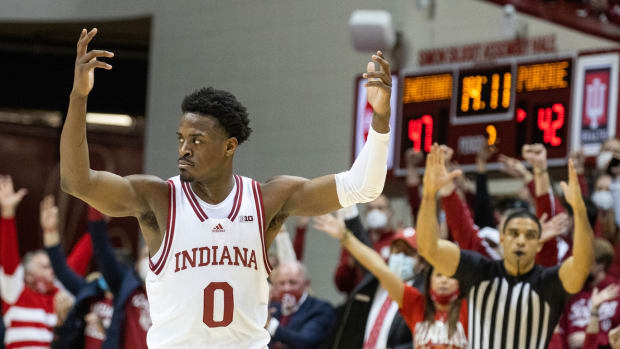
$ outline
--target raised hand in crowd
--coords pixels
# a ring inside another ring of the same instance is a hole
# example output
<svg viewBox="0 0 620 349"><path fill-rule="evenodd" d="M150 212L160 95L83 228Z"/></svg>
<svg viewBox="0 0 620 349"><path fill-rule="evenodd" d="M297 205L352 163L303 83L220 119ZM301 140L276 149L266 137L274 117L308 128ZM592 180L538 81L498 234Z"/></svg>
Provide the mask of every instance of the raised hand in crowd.
<svg viewBox="0 0 620 349"><path fill-rule="evenodd" d="M522 149L522 157L532 166L534 175L535 193L536 197L538 197L549 193L551 189L551 185L550 178L547 171L547 152L545 147L542 144L539 143L533 144L524 145Z"/></svg>
<svg viewBox="0 0 620 349"><path fill-rule="evenodd" d="M515 158L510 157L500 153L498 159L503 166L499 169L503 172L513 177L523 179L525 183L529 183L533 178L532 174L525 166L521 161Z"/></svg>
<svg viewBox="0 0 620 349"><path fill-rule="evenodd" d="M72 308L75 302L75 298L70 295L67 291L63 290L59 290L54 296L53 300L54 306L54 311L58 319L57 326L62 326L68 314Z"/></svg>
<svg viewBox="0 0 620 349"><path fill-rule="evenodd" d="M595 343L591 343L595 345L585 344L588 342L596 342L600 330L599 321L599 311L600 305L608 301L610 301L618 297L620 290L620 286L614 283L613 283L602 289L594 288L590 298L590 319L585 332L575 333L568 337L569 347L574 348L581 347L585 348L598 347ZM613 329L608 333L610 345L611 343L613 349L614 347L611 340ZM587 338L586 336L590 337L594 335L594 338Z"/></svg>
<svg viewBox="0 0 620 349"><path fill-rule="evenodd" d="M318 216L313 218L313 227L318 230L326 232L330 236L336 240L341 241L344 237L347 231L344 220L338 218L331 214L325 214L327 215Z"/></svg>
<svg viewBox="0 0 620 349"><path fill-rule="evenodd" d="M547 152L545 147L539 143L534 144L528 144L523 146L522 151L522 156L533 168L535 175L537 171L545 171L547 168Z"/></svg>
<svg viewBox="0 0 620 349"><path fill-rule="evenodd" d="M575 169L578 175L583 175L585 172L585 155L582 149L580 149L575 151L571 152L569 158L572 159L575 167Z"/></svg>
<svg viewBox="0 0 620 349"><path fill-rule="evenodd" d="M43 243L45 247L49 247L57 245L60 243L60 236L58 228L59 226L58 207L54 204L54 198L51 194L44 198L40 204L40 223L43 233Z"/></svg>
<svg viewBox="0 0 620 349"><path fill-rule="evenodd" d="M311 219L311 217L305 216L298 216L295 222L296 229L303 228L305 229L309 223Z"/></svg>
<svg viewBox="0 0 620 349"><path fill-rule="evenodd" d="M591 302L591 307L590 309L592 314L598 315L598 311L601 304L605 302L609 301L617 297L620 293L620 285L613 283L601 290L597 288L594 289L590 298Z"/></svg>
<svg viewBox="0 0 620 349"><path fill-rule="evenodd" d="M23 188L15 191L11 175L0 175L0 207L1 213L3 218L11 218L15 216L15 212L17 207L27 193L27 189Z"/></svg>
<svg viewBox="0 0 620 349"><path fill-rule="evenodd" d="M571 217L567 213L563 212L556 215L549 219L547 214L545 212L540 218L540 222L542 227L542 231L540 241L544 243L558 236L566 234L570 228L572 223Z"/></svg>
<svg viewBox="0 0 620 349"><path fill-rule="evenodd" d="M412 147L406 151L405 157L407 168L407 173L406 180L408 186L416 186L420 185L420 176L418 172L418 166L424 158L424 154L420 151L415 151Z"/></svg>
<svg viewBox="0 0 620 349"><path fill-rule="evenodd" d="M476 156L476 164L478 173L486 173L486 165L491 157L493 157L498 151L497 147L493 145L488 145L485 141L482 145Z"/></svg>
<svg viewBox="0 0 620 349"><path fill-rule="evenodd" d="M618 326L610 330L610 331L608 335L609 343L612 349L620 349L620 326Z"/></svg>

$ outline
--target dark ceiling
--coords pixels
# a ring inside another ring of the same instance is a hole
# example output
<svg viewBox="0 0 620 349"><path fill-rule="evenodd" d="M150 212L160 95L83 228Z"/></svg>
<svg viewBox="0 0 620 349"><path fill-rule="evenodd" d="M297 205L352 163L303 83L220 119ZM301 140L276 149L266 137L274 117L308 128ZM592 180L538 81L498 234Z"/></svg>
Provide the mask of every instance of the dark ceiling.
<svg viewBox="0 0 620 349"><path fill-rule="evenodd" d="M32 109L66 111L69 94L71 90L77 42L81 29L97 27L99 31L89 48L105 49L115 52L115 57L107 61L113 65L113 70L107 71L97 70L95 87L89 98L89 111L96 112L125 113L133 115L145 115L151 19L147 17L138 18L109 21L65 22L4 22L0 23L0 75L2 79L0 86L0 108L11 109Z"/></svg>

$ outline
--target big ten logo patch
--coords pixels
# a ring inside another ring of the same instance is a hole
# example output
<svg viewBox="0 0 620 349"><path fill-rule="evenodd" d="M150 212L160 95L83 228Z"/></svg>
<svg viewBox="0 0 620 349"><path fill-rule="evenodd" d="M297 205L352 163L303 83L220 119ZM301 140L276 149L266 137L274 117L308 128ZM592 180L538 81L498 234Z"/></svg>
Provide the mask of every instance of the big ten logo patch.
<svg viewBox="0 0 620 349"><path fill-rule="evenodd" d="M239 222L253 222L254 220L254 216L252 215L242 215L238 217Z"/></svg>

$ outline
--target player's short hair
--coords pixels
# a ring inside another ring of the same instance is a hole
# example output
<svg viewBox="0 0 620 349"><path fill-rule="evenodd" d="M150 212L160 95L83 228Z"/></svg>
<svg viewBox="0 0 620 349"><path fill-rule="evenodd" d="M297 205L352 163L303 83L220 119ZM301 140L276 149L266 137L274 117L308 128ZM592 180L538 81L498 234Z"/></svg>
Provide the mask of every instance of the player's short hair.
<svg viewBox="0 0 620 349"><path fill-rule="evenodd" d="M246 108L238 101L234 95L229 92L208 87L199 89L186 96L183 100L181 107L183 113L195 113L215 118L230 137L235 137L240 144L249 138L252 130L249 126L249 120Z"/></svg>
<svg viewBox="0 0 620 349"><path fill-rule="evenodd" d="M516 209L509 211L507 215L502 228L502 233L503 235L508 224L512 219L519 218L527 218L533 220L537 224L539 231L539 238L542 233L542 227L540 222L538 218L531 211L524 209Z"/></svg>

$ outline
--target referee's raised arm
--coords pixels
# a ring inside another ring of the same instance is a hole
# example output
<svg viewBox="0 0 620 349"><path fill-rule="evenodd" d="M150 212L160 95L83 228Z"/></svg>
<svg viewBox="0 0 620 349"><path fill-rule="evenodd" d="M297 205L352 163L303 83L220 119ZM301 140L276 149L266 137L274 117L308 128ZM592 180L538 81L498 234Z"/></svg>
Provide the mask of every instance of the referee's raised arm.
<svg viewBox="0 0 620 349"><path fill-rule="evenodd" d="M590 272L591 267L594 261L593 237L593 232L588 220L586 208L581 192L577 174L572 159L569 159L568 174L569 183L563 182L561 184L566 200L571 206L573 210L574 224L574 232L573 255L563 262L559 272L559 277L565 290L569 293L574 294L580 291Z"/></svg>
<svg viewBox="0 0 620 349"><path fill-rule="evenodd" d="M460 170L448 172L445 166L444 155L441 147L435 143L427 157L424 177L423 182L423 196L417 219L417 236L418 250L421 255L442 274L448 276L454 275L458 267L460 256L460 250L457 245L447 240L440 239L438 236L439 232L439 224L437 218L437 191L446 184L462 174Z"/></svg>

